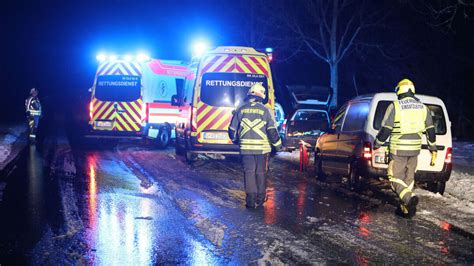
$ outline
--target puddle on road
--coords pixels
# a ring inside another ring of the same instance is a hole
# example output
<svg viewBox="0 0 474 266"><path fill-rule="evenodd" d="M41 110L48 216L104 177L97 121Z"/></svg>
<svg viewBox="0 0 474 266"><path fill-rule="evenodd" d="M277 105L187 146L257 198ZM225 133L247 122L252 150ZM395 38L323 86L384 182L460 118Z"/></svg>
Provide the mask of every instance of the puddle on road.
<svg viewBox="0 0 474 266"><path fill-rule="evenodd" d="M198 264L208 264L216 261L209 248L209 244L192 237L187 227L187 222L174 211L166 199L160 198L160 192L155 188L147 189L141 186L139 181L127 167L121 163L96 154L88 154L85 162L87 201L83 206L83 219L86 227L83 240L89 248L88 261L94 264L110 264L137 265L161 263L176 263L193 261Z"/></svg>

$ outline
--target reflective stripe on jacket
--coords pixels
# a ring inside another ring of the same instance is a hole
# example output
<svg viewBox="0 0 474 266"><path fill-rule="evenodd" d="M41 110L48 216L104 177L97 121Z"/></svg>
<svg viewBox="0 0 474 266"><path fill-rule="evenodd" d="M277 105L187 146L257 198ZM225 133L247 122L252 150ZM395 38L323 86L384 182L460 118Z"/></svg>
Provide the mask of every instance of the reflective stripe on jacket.
<svg viewBox="0 0 474 266"><path fill-rule="evenodd" d="M271 145L279 148L281 145L281 141L277 129L274 117L269 109L261 103L256 101L250 101L241 106L234 112L229 129L229 136L235 144L239 144L241 154L265 154L271 152Z"/></svg>
<svg viewBox="0 0 474 266"><path fill-rule="evenodd" d="M36 97L30 97L26 100L25 104L26 112L33 116L40 116L41 114L41 105L39 99Z"/></svg>

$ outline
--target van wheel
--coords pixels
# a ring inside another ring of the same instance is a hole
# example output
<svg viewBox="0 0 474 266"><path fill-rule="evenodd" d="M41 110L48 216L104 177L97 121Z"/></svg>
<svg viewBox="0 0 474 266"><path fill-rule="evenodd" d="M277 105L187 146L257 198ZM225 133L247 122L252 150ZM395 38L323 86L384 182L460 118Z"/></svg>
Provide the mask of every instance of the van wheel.
<svg viewBox="0 0 474 266"><path fill-rule="evenodd" d="M326 176L322 168L322 159L317 150L315 153L314 165L314 169L316 177L316 179L320 181L324 181L326 180Z"/></svg>
<svg viewBox="0 0 474 266"><path fill-rule="evenodd" d="M157 137L158 145L159 148L166 148L168 145L170 141L170 131L169 127L163 126L161 128L160 126L159 132Z"/></svg>
<svg viewBox="0 0 474 266"><path fill-rule="evenodd" d="M446 181L434 181L432 182L428 182L427 185L427 189L432 192L434 193L438 193L442 195L443 195L445 191Z"/></svg>
<svg viewBox="0 0 474 266"><path fill-rule="evenodd" d="M361 176L360 176L357 162L352 162L350 166L349 181L349 185L351 190L359 191L361 188Z"/></svg>

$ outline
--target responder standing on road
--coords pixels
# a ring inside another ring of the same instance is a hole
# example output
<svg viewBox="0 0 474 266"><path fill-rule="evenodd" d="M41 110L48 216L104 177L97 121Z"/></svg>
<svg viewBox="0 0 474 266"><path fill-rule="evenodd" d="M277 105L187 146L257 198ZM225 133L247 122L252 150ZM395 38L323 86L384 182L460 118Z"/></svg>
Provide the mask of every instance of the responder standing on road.
<svg viewBox="0 0 474 266"><path fill-rule="evenodd" d="M29 128L29 139L32 143L36 141L36 134L39 123L39 122L41 115L41 106L40 102L38 98L38 91L35 87L30 90L30 97L26 99L25 104L26 111Z"/></svg>
<svg viewBox="0 0 474 266"><path fill-rule="evenodd" d="M387 173L393 189L398 195L401 201L400 209L402 216L410 218L416 214L416 208L419 198L413 193L414 183L414 178L417 166L417 159L421 149L422 143L422 132L426 134L429 149L432 155L431 162L433 166L437 155L435 130L429 109L415 97L415 88L413 83L408 79L403 79L398 84L395 89L398 99L388 106L382 123L382 127L376 137L374 144L374 149L378 149L384 144L388 137L390 137L389 152L389 163Z"/></svg>
<svg viewBox="0 0 474 266"><path fill-rule="evenodd" d="M246 194L246 207L253 208L260 206L266 201L266 181L265 177L266 167L266 155L272 151L272 145L277 152L281 147L281 140L279 136L273 112L268 109L263 103L266 93L266 89L259 83L255 83L248 92L248 96L245 103L234 112L229 129L229 136L233 143L240 145L240 152L244 169L244 183Z"/></svg>

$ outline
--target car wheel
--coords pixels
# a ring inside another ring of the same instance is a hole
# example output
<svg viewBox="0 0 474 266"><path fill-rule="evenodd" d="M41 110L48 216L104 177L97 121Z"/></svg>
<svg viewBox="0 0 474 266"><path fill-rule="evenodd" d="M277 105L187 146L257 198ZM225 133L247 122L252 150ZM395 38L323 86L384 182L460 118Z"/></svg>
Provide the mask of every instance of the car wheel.
<svg viewBox="0 0 474 266"><path fill-rule="evenodd" d="M432 192L434 193L438 193L442 195L443 195L445 191L446 181L432 181L427 183L427 189Z"/></svg>
<svg viewBox="0 0 474 266"><path fill-rule="evenodd" d="M322 168L322 159L318 151L315 152L314 167L316 178L316 179L320 181L324 181L326 180L326 176Z"/></svg>
<svg viewBox="0 0 474 266"><path fill-rule="evenodd" d="M158 143L157 143L159 148L166 148L168 145L170 141L170 131L169 127L165 126L161 126L163 127L160 127L159 132L157 138Z"/></svg>
<svg viewBox="0 0 474 266"><path fill-rule="evenodd" d="M438 182L437 183L437 192L442 195L444 194L446 185L446 181L440 181Z"/></svg>
<svg viewBox="0 0 474 266"><path fill-rule="evenodd" d="M351 189L352 190L359 191L361 187L361 176L360 176L357 162L352 162L350 166L349 181L349 185Z"/></svg>

